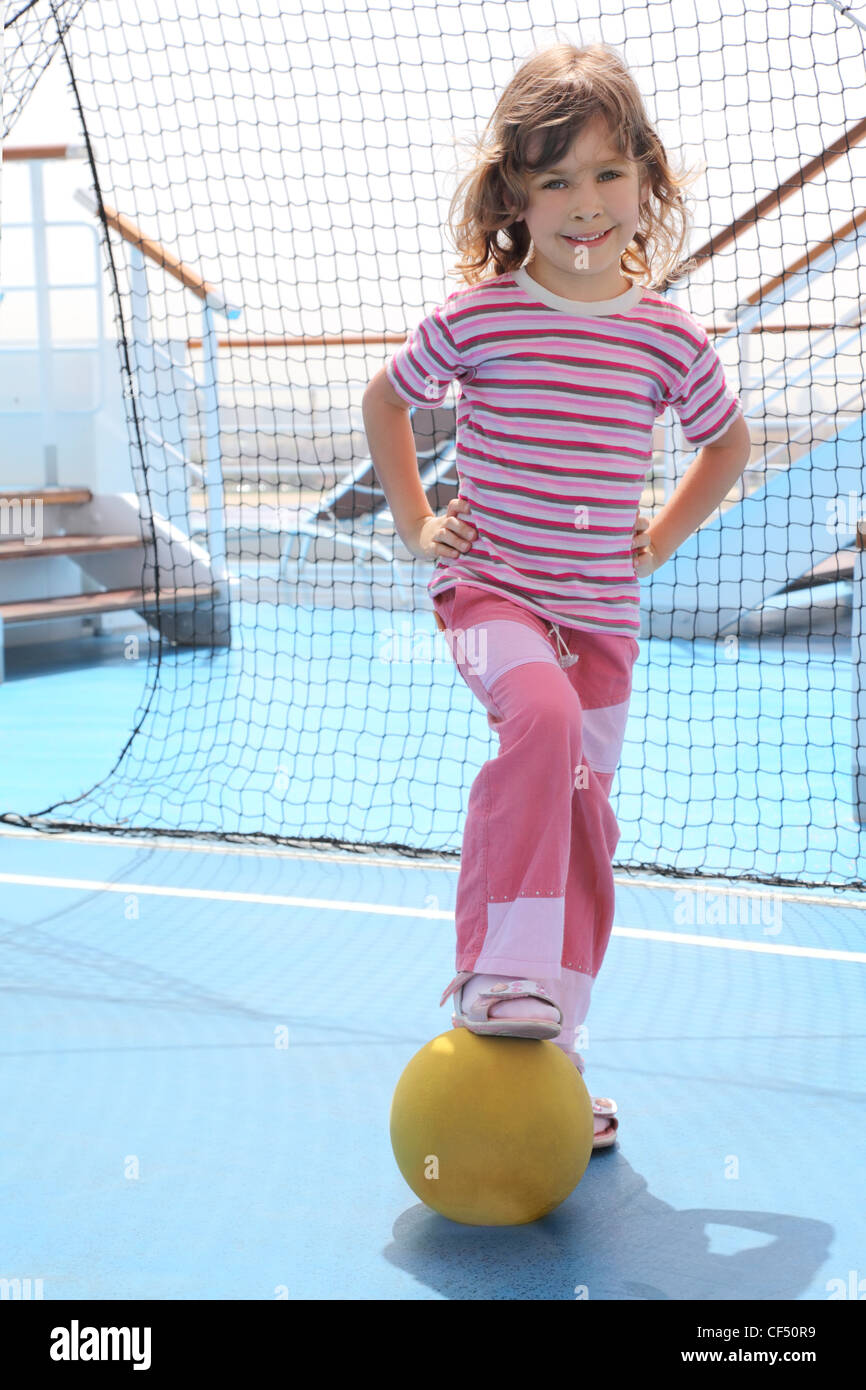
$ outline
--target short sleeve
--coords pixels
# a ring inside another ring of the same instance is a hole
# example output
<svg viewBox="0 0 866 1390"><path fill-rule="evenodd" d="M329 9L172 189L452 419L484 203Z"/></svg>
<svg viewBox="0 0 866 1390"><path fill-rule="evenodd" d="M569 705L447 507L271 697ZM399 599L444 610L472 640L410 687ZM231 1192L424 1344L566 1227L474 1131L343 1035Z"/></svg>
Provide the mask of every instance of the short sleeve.
<svg viewBox="0 0 866 1390"><path fill-rule="evenodd" d="M665 403L671 405L677 414L687 441L696 448L709 444L726 432L741 409L739 400L728 384L722 363L700 322L689 316L690 333L696 340L695 352L686 373Z"/></svg>
<svg viewBox="0 0 866 1390"><path fill-rule="evenodd" d="M395 391L411 405L432 409L442 404L447 394L450 383L455 380L466 381L475 375L475 368L464 363L447 321L448 302L423 318L410 334L407 340L386 365L386 374Z"/></svg>

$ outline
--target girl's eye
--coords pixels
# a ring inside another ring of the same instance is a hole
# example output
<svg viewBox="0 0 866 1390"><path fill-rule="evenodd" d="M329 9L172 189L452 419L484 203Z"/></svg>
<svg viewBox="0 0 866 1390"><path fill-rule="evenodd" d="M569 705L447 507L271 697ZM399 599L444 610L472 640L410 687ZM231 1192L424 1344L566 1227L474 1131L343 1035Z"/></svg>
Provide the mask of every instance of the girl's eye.
<svg viewBox="0 0 866 1390"><path fill-rule="evenodd" d="M606 170L599 177L604 178L608 175L610 175L614 178L618 178L621 176L616 170ZM559 184L564 183L564 180L558 179L554 179L543 185L544 189L550 188L554 184Z"/></svg>

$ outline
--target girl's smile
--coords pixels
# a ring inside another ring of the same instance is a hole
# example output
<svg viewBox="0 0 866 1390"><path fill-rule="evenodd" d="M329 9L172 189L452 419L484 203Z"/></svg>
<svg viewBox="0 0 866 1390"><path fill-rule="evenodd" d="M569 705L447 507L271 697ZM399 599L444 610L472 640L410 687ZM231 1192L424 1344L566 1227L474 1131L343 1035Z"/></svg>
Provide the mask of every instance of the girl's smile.
<svg viewBox="0 0 866 1390"><path fill-rule="evenodd" d="M590 246L599 244L607 239L614 228L609 228L604 232L597 234L593 237L564 234L564 239L574 246Z"/></svg>

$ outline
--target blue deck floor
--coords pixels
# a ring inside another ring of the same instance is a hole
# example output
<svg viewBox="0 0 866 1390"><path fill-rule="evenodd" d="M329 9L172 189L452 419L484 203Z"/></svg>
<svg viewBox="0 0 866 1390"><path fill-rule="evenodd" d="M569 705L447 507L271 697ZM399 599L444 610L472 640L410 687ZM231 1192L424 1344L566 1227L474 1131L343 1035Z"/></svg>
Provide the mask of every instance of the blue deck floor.
<svg viewBox="0 0 866 1390"><path fill-rule="evenodd" d="M412 1054L451 1024L437 1001L454 968L454 865L216 848L149 845L82 835L72 840L9 832L0 836L3 1098L0 1107L0 1179L5 1195L2 1276L41 1279L45 1299L272 1299L283 1289L291 1299L569 1299L584 1285L591 1299L825 1299L863 1266L866 1222L856 1155L863 1149L866 968L862 902L804 893L778 898L772 919L719 926L718 902L713 924L683 921L683 885L670 880L619 881L615 930L588 1018L587 1081L594 1094L613 1095L621 1109L618 1147L595 1155L575 1193L544 1221L517 1229L459 1227L425 1208L405 1185L389 1150L388 1111L395 1083Z"/></svg>

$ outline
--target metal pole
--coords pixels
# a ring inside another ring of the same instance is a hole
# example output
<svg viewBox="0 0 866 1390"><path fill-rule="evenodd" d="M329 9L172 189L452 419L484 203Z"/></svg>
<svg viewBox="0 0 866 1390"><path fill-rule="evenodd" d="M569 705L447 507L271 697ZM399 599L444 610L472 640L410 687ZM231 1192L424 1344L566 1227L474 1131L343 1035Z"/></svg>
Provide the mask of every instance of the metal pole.
<svg viewBox="0 0 866 1390"><path fill-rule="evenodd" d="M55 404L49 274L44 199L43 169L41 160L30 160L30 177L38 330L38 351L40 394L40 423L42 435L44 460L44 480L47 485L58 485L58 467L57 423Z"/></svg>
<svg viewBox="0 0 866 1390"><path fill-rule="evenodd" d="M202 446L205 487L208 545L214 581L221 582L227 578L226 555L226 524L221 453L218 384L218 340L214 322L214 311L205 300L203 307L203 365L204 379L201 387L205 419Z"/></svg>
<svg viewBox="0 0 866 1390"><path fill-rule="evenodd" d="M131 352L133 372L133 391L137 383L139 399L150 399L154 391L153 345L151 335L149 298L146 263L139 247L132 247L130 254ZM143 475L136 485L142 516L149 521L148 494ZM148 466L147 442L143 441L144 456L138 461L143 471Z"/></svg>

